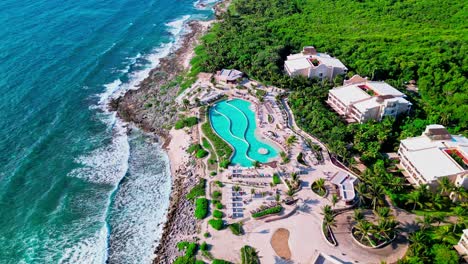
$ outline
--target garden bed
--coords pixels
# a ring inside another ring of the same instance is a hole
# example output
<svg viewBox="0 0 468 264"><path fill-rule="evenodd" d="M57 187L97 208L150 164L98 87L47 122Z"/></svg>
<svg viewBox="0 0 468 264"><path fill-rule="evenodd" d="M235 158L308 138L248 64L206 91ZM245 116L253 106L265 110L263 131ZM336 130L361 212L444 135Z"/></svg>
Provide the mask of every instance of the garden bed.
<svg viewBox="0 0 468 264"><path fill-rule="evenodd" d="M278 206L271 207L252 214L252 217L255 219L261 219L268 216L280 214L283 209L284 208L280 205L276 205Z"/></svg>
<svg viewBox="0 0 468 264"><path fill-rule="evenodd" d="M334 247L336 247L338 244L334 235L330 227L326 227L324 223L322 223L322 227L321 229L323 237L324 237L328 244Z"/></svg>
<svg viewBox="0 0 468 264"><path fill-rule="evenodd" d="M372 245L368 240L363 239L363 241L360 241L354 234L355 230L354 226L351 231L351 235L354 241L360 246L364 248L371 249L376 249L381 248L391 243L396 239L397 235L394 235L391 239L387 240L382 240L375 237L374 236L370 237L370 240L376 245Z"/></svg>

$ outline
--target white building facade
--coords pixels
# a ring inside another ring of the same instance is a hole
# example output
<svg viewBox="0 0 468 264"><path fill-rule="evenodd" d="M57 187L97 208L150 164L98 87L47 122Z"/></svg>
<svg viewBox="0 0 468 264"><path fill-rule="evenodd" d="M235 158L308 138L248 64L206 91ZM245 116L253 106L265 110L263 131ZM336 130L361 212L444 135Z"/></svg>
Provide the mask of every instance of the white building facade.
<svg viewBox="0 0 468 264"><path fill-rule="evenodd" d="M301 75L307 78L317 78L321 80L326 79L333 80L336 76L346 74L348 70L344 64L339 60L325 53L317 53L314 47L308 46L309 47L304 47L301 53L288 56L284 64L284 68L287 73L290 77Z"/></svg>
<svg viewBox="0 0 468 264"><path fill-rule="evenodd" d="M463 258L465 262L468 262L468 229L464 229L460 240L458 244L454 246L454 247L462 258Z"/></svg>
<svg viewBox="0 0 468 264"><path fill-rule="evenodd" d="M395 117L401 114L406 114L410 111L412 104L407 100L405 95L385 82L370 81L355 74L351 79L344 82L344 86L338 87L330 90L328 96L327 103L340 115L346 118L351 122L357 122L362 123L371 120L381 121L384 116L391 116Z"/></svg>
<svg viewBox="0 0 468 264"><path fill-rule="evenodd" d="M437 180L443 177L447 177L458 186L468 187L468 139L462 136L452 135L441 125L429 125L421 136L401 140L400 146L398 152L400 159L400 166L405 170L404 174L412 184L416 185L427 184L433 187L438 185Z"/></svg>

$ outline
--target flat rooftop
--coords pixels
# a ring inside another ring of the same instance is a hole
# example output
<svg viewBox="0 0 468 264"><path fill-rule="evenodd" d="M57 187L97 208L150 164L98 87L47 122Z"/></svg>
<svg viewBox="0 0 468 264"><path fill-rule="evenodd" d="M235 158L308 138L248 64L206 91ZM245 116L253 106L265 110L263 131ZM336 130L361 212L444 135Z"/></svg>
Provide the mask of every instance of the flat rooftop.
<svg viewBox="0 0 468 264"><path fill-rule="evenodd" d="M347 105L349 105L356 102L370 98L372 97L364 91L356 86L352 85L348 85L350 86L344 86L332 89L329 92L336 97L342 102Z"/></svg>
<svg viewBox="0 0 468 264"><path fill-rule="evenodd" d="M300 57L298 58L293 58L295 59L285 61L286 66L292 71L306 69L310 68L312 66L307 57Z"/></svg>

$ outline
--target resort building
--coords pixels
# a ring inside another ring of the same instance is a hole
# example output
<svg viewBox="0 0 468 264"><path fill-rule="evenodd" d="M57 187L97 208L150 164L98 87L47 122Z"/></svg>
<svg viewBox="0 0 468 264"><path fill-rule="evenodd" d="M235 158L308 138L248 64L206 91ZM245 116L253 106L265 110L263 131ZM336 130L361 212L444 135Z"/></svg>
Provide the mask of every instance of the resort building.
<svg viewBox="0 0 468 264"><path fill-rule="evenodd" d="M342 171L340 171L336 173L331 177L330 182L335 186L339 193L339 197L348 205L352 205L354 203L356 196L354 185L356 182L357 178L354 176L349 174Z"/></svg>
<svg viewBox="0 0 468 264"><path fill-rule="evenodd" d="M454 246L455 249L464 260L466 262L468 262L468 229L464 229L460 240L457 245Z"/></svg>
<svg viewBox="0 0 468 264"><path fill-rule="evenodd" d="M348 69L346 67L341 61L325 53L317 53L316 49L312 46L304 47L301 53L288 56L284 64L285 70L289 76L294 76L301 75L307 78L317 78L321 80L326 79L332 80L338 75L342 75L346 73Z"/></svg>
<svg viewBox="0 0 468 264"><path fill-rule="evenodd" d="M220 82L228 84L234 84L236 83L243 78L244 74L240 71L233 69L222 69L221 71L217 71L215 78L218 82Z"/></svg>
<svg viewBox="0 0 468 264"><path fill-rule="evenodd" d="M405 114L409 112L412 105L409 101L405 99L405 95L390 85L384 82L370 81L358 75L356 75L344 82L344 86L338 87L330 90L328 96L327 102L337 113L345 118L349 122L357 122L362 123L371 120L381 121L384 116L391 116L395 117L401 114Z"/></svg>
<svg viewBox="0 0 468 264"><path fill-rule="evenodd" d="M428 184L432 187L437 186L437 180L442 177L447 177L458 186L462 186L468 189L468 139L460 135L451 135L443 125L428 125L421 136L401 140L400 146L398 152L400 159L400 165L404 170L404 174L412 184L417 185L424 184Z"/></svg>

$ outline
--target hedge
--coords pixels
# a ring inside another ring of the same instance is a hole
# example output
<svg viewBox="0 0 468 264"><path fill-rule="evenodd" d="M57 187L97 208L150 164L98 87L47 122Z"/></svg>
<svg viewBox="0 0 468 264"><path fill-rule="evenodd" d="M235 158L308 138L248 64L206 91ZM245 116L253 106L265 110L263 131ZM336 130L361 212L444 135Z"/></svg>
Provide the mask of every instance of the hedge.
<svg viewBox="0 0 468 264"><path fill-rule="evenodd" d="M209 153L209 152L203 149L199 149L196 153L196 158L202 158L206 157Z"/></svg>
<svg viewBox="0 0 468 264"><path fill-rule="evenodd" d="M275 214L281 212L281 210L284 208L280 205L277 205L277 206L260 211L256 213L253 213L252 216L253 218L257 218L271 214Z"/></svg>
<svg viewBox="0 0 468 264"><path fill-rule="evenodd" d="M199 219L204 219L208 214L208 210L209 200L203 197L197 199L195 205L195 210L194 215L195 213L195 218L201 220Z"/></svg>
<svg viewBox="0 0 468 264"><path fill-rule="evenodd" d="M218 259L214 259L212 262L212 264L231 264L233 263L225 260Z"/></svg>

